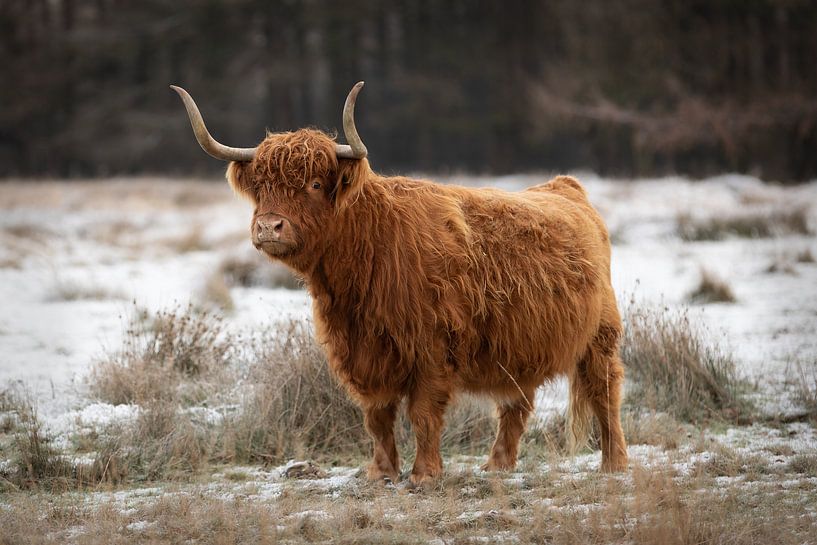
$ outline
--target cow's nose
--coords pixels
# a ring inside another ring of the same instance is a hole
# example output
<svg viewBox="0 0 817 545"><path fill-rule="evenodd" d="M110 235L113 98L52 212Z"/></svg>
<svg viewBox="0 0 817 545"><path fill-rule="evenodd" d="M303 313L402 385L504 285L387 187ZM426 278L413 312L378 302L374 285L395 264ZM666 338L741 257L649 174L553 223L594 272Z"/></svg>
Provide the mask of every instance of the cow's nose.
<svg viewBox="0 0 817 545"><path fill-rule="evenodd" d="M283 218L274 216L267 218L260 218L256 220L253 234L254 242L257 245L267 242L276 242L284 238L287 225L287 221Z"/></svg>
<svg viewBox="0 0 817 545"><path fill-rule="evenodd" d="M265 224L265 228L273 233L276 237L280 235L283 229L285 219L279 219L271 223Z"/></svg>

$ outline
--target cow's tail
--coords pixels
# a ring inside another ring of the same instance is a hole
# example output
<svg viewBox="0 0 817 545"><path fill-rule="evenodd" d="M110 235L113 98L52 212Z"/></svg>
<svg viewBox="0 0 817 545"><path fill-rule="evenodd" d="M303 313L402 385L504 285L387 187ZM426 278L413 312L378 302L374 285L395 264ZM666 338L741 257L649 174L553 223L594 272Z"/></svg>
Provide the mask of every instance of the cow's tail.
<svg viewBox="0 0 817 545"><path fill-rule="evenodd" d="M593 413L581 375L583 362L579 362L570 377L569 382L570 393L567 420L567 426L568 448L570 453L574 454L587 446L592 428L592 421Z"/></svg>

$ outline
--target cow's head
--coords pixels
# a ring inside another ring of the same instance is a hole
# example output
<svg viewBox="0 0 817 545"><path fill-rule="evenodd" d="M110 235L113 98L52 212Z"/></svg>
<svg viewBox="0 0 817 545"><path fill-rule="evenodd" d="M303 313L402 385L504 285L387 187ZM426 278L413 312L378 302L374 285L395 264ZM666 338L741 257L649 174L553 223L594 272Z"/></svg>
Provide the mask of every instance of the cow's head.
<svg viewBox="0 0 817 545"><path fill-rule="evenodd" d="M284 260L294 265L308 266L311 257L322 255L340 210L347 206L359 189L368 168L366 159L367 150L357 133L354 122L354 108L357 95L364 83L359 81L350 91L343 109L343 126L348 145L337 144L332 137L319 130L303 129L292 132L269 134L256 148L234 148L220 144L209 134L195 102L185 90L175 86L171 86L181 97L187 110L197 140L205 152L218 159L228 161L227 179L234 190L251 201L255 207L251 227L252 242L257 248L270 256Z"/></svg>

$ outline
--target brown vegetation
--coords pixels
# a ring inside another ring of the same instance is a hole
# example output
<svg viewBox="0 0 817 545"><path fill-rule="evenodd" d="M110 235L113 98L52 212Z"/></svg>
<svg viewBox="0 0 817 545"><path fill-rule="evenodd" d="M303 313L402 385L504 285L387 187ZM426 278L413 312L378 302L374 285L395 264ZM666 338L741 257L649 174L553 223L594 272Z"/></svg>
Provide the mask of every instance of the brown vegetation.
<svg viewBox="0 0 817 545"><path fill-rule="evenodd" d="M740 395L731 362L705 343L685 317L631 306L625 316L628 326L623 351L631 383L622 425L630 443L662 446L666 462L635 461L625 479L569 468L561 454L566 443L563 419L533 426L523 443L524 471L522 477L450 467L441 480L418 495L396 492L360 478L326 488L310 480L282 481L275 499L263 499L264 481L247 468L226 467L221 477L211 472L225 463L278 464L292 457L313 458L326 467L339 462L360 463L370 450L360 414L334 379L306 324L297 321L251 341L229 334L217 319L186 310L135 316L124 347L98 368L90 384L92 391L108 392L109 399L140 399L137 419L98 429L82 444L91 454L82 462L56 449L29 405L8 391L0 397L6 435L0 434L4 452L14 453L12 466L0 470L0 486L6 493L0 515L1 543L79 542L91 545L123 541L196 541L207 544L238 540L302 543L341 537L349 542L417 543L437 539L455 542L506 538L520 541L661 543L752 542L761 539L784 543L806 542L813 531L813 519L803 513L811 497L806 489L779 486L780 479L800 479L817 475L817 458L810 452L792 449L788 443L772 447L776 457L785 456L785 463L773 464L768 458L727 447L697 431L692 449L705 453L691 469L679 471L689 452L677 450L690 430L667 415L699 414L692 421L729 417L729 409L742 404L712 393L712 380L733 385L733 395ZM480 452L492 438L493 421L484 409L467 400L446 418L451 434L443 446L448 455L472 468L478 460L461 455ZM151 390L124 387L147 373L155 376L144 382L176 384L174 388ZM91 487L101 493L92 496L46 495L42 492ZM154 482L156 490L128 492L120 487L137 482ZM400 449L408 448L409 435L398 425ZM115 374L116 380L104 380L100 375ZM20 494L22 487L41 492ZM204 389L204 397L188 394ZM215 410L201 413L201 405Z"/></svg>
<svg viewBox="0 0 817 545"><path fill-rule="evenodd" d="M723 280L707 269L701 269L699 284L687 297L689 302L698 304L715 303L732 303L737 300L730 286Z"/></svg>
<svg viewBox="0 0 817 545"><path fill-rule="evenodd" d="M808 363L800 360L794 361L794 376L792 381L794 393L794 400L798 403L806 410L806 414L814 421L817 421L817 366L814 362Z"/></svg>
<svg viewBox="0 0 817 545"><path fill-rule="evenodd" d="M815 263L815 258L810 248L806 248L796 254L796 261L799 263Z"/></svg>
<svg viewBox="0 0 817 545"><path fill-rule="evenodd" d="M55 281L47 297L47 301L69 301L92 300L100 301L107 300L121 300L126 299L124 295L114 290L109 289L96 283L81 282L76 280L69 280L60 278Z"/></svg>
<svg viewBox="0 0 817 545"><path fill-rule="evenodd" d="M722 240L728 237L753 238L765 238L788 235L807 235L811 234L808 209L804 207L799 208L749 212L737 215L729 215L706 218L696 218L687 214L680 215L677 219L677 233L684 241L713 241Z"/></svg>
<svg viewBox="0 0 817 545"><path fill-rule="evenodd" d="M178 402L187 405L200 402L222 387L230 356L236 349L233 339L226 330L220 317L206 312L200 313L189 307L150 314L135 308L124 339L122 348L95 366L89 378L89 392L94 398L113 404L144 404L155 401Z"/></svg>
<svg viewBox="0 0 817 545"><path fill-rule="evenodd" d="M631 302L625 314L625 333L622 343L622 358L627 369L628 389L625 400L627 405L666 412L679 419L697 423L710 419L743 420L750 416L751 408L740 393L747 387L740 378L731 355L715 345L707 344L702 334L690 320L687 313L669 313L666 309L641 307Z"/></svg>
<svg viewBox="0 0 817 545"><path fill-rule="evenodd" d="M295 290L304 288L301 280L293 274L291 270L276 261L272 263L258 252L249 254L229 256L222 260L218 272L223 278L227 286L252 287L264 287L272 289L281 288Z"/></svg>
<svg viewBox="0 0 817 545"><path fill-rule="evenodd" d="M784 488L765 478L773 470L725 449L714 463L704 463L687 476L672 469L635 465L630 479L566 473L554 467L537 479L528 479L519 484L490 475L458 470L420 496L397 493L355 481L327 492L307 486L290 485L275 501L252 501L253 484L233 483L226 494L211 493L208 488L158 490L153 497L135 495L128 501L105 495L97 503L79 502L67 496L53 498L50 507L43 513L37 497L16 494L0 513L0 524L9 543L24 544L73 541L89 545L127 541L220 543L229 542L273 542L304 543L320 541L351 543L388 542L398 544L427 543L435 539L456 543L506 539L520 542L669 544L728 543L751 545L762 541L793 545L809 541L813 535L813 519L808 510L811 500L808 491ZM800 456L785 470L806 475L814 466L813 457Z"/></svg>

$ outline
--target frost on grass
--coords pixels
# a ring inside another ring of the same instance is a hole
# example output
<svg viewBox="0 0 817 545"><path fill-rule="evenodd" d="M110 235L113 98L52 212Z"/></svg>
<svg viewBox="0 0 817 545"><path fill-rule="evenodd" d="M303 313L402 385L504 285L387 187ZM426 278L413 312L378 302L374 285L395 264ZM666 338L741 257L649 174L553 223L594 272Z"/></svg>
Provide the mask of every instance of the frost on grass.
<svg viewBox="0 0 817 545"><path fill-rule="evenodd" d="M98 484L108 478L110 468L105 466L100 457L94 456L80 463L75 463L55 439L53 432L47 428L38 414L33 400L27 393L18 389L8 389L0 393L0 408L4 415L11 415L10 422L0 435L0 452L11 457L0 466L0 490L7 489L15 490L26 489L58 491Z"/></svg>
<svg viewBox="0 0 817 545"><path fill-rule="evenodd" d="M101 364L88 386L101 398L111 392L130 401L128 406L99 402L72 413L78 427L89 432L87 461L77 464L44 435L39 444L51 446L52 459L63 463L30 475L27 486L42 490L49 471L53 490L96 487L95 493L36 496L15 493L0 512L0 524L15 543L34 542L31 536L48 534L54 542L110 543L124 539L163 542L285 541L293 543L328 541L341 535L350 542L426 543L431 542L585 542L670 543L775 540L781 532L790 543L804 542L815 528L815 513L805 510L817 487L815 458L806 445L813 444L813 429L793 426L767 430L764 445L752 443L762 430L753 426L738 434L705 434L691 439L675 418L696 422L737 418L741 387L730 358L707 343L685 315L642 306L627 311L628 336L622 349L632 385L623 422L631 445L631 471L611 477L598 473L598 452L566 459L546 445L547 431L535 426L526 436L519 474L480 473L485 450L475 457L460 454L487 447L493 434L493 422L480 404L463 406L448 417L446 473L437 484L413 495L357 478L357 467L371 450L357 409L334 380L306 322L293 321L274 332L246 339L225 330L218 321L191 309L135 317L123 348ZM325 471L303 479L285 479L288 458L315 458ZM146 374L163 387L122 389ZM121 487L141 482L157 482L155 487L130 491ZM402 448L411 444L405 428L399 428ZM114 372L118 379L110 384L102 376Z"/></svg>
<svg viewBox="0 0 817 545"><path fill-rule="evenodd" d="M812 504L815 484L805 476L812 464L797 457L793 463L776 469L726 447L715 452L702 453L694 467L683 468L683 453L662 454L649 449L634 449L630 473L611 476L579 471L567 464L547 464L517 480L468 468L449 471L438 485L413 495L371 484L344 471L332 471L337 479L283 480L281 467L269 471L247 470L251 478L238 482L225 478L212 482L120 492L98 492L87 496L88 502L71 495L53 497L45 513L36 508L37 497L18 494L0 513L0 525L14 543L37 543L36 535L51 534L54 542L111 543L129 540L211 543L234 542L330 542L341 538L348 543L477 543L481 542L610 543L810 543L816 520Z"/></svg>

